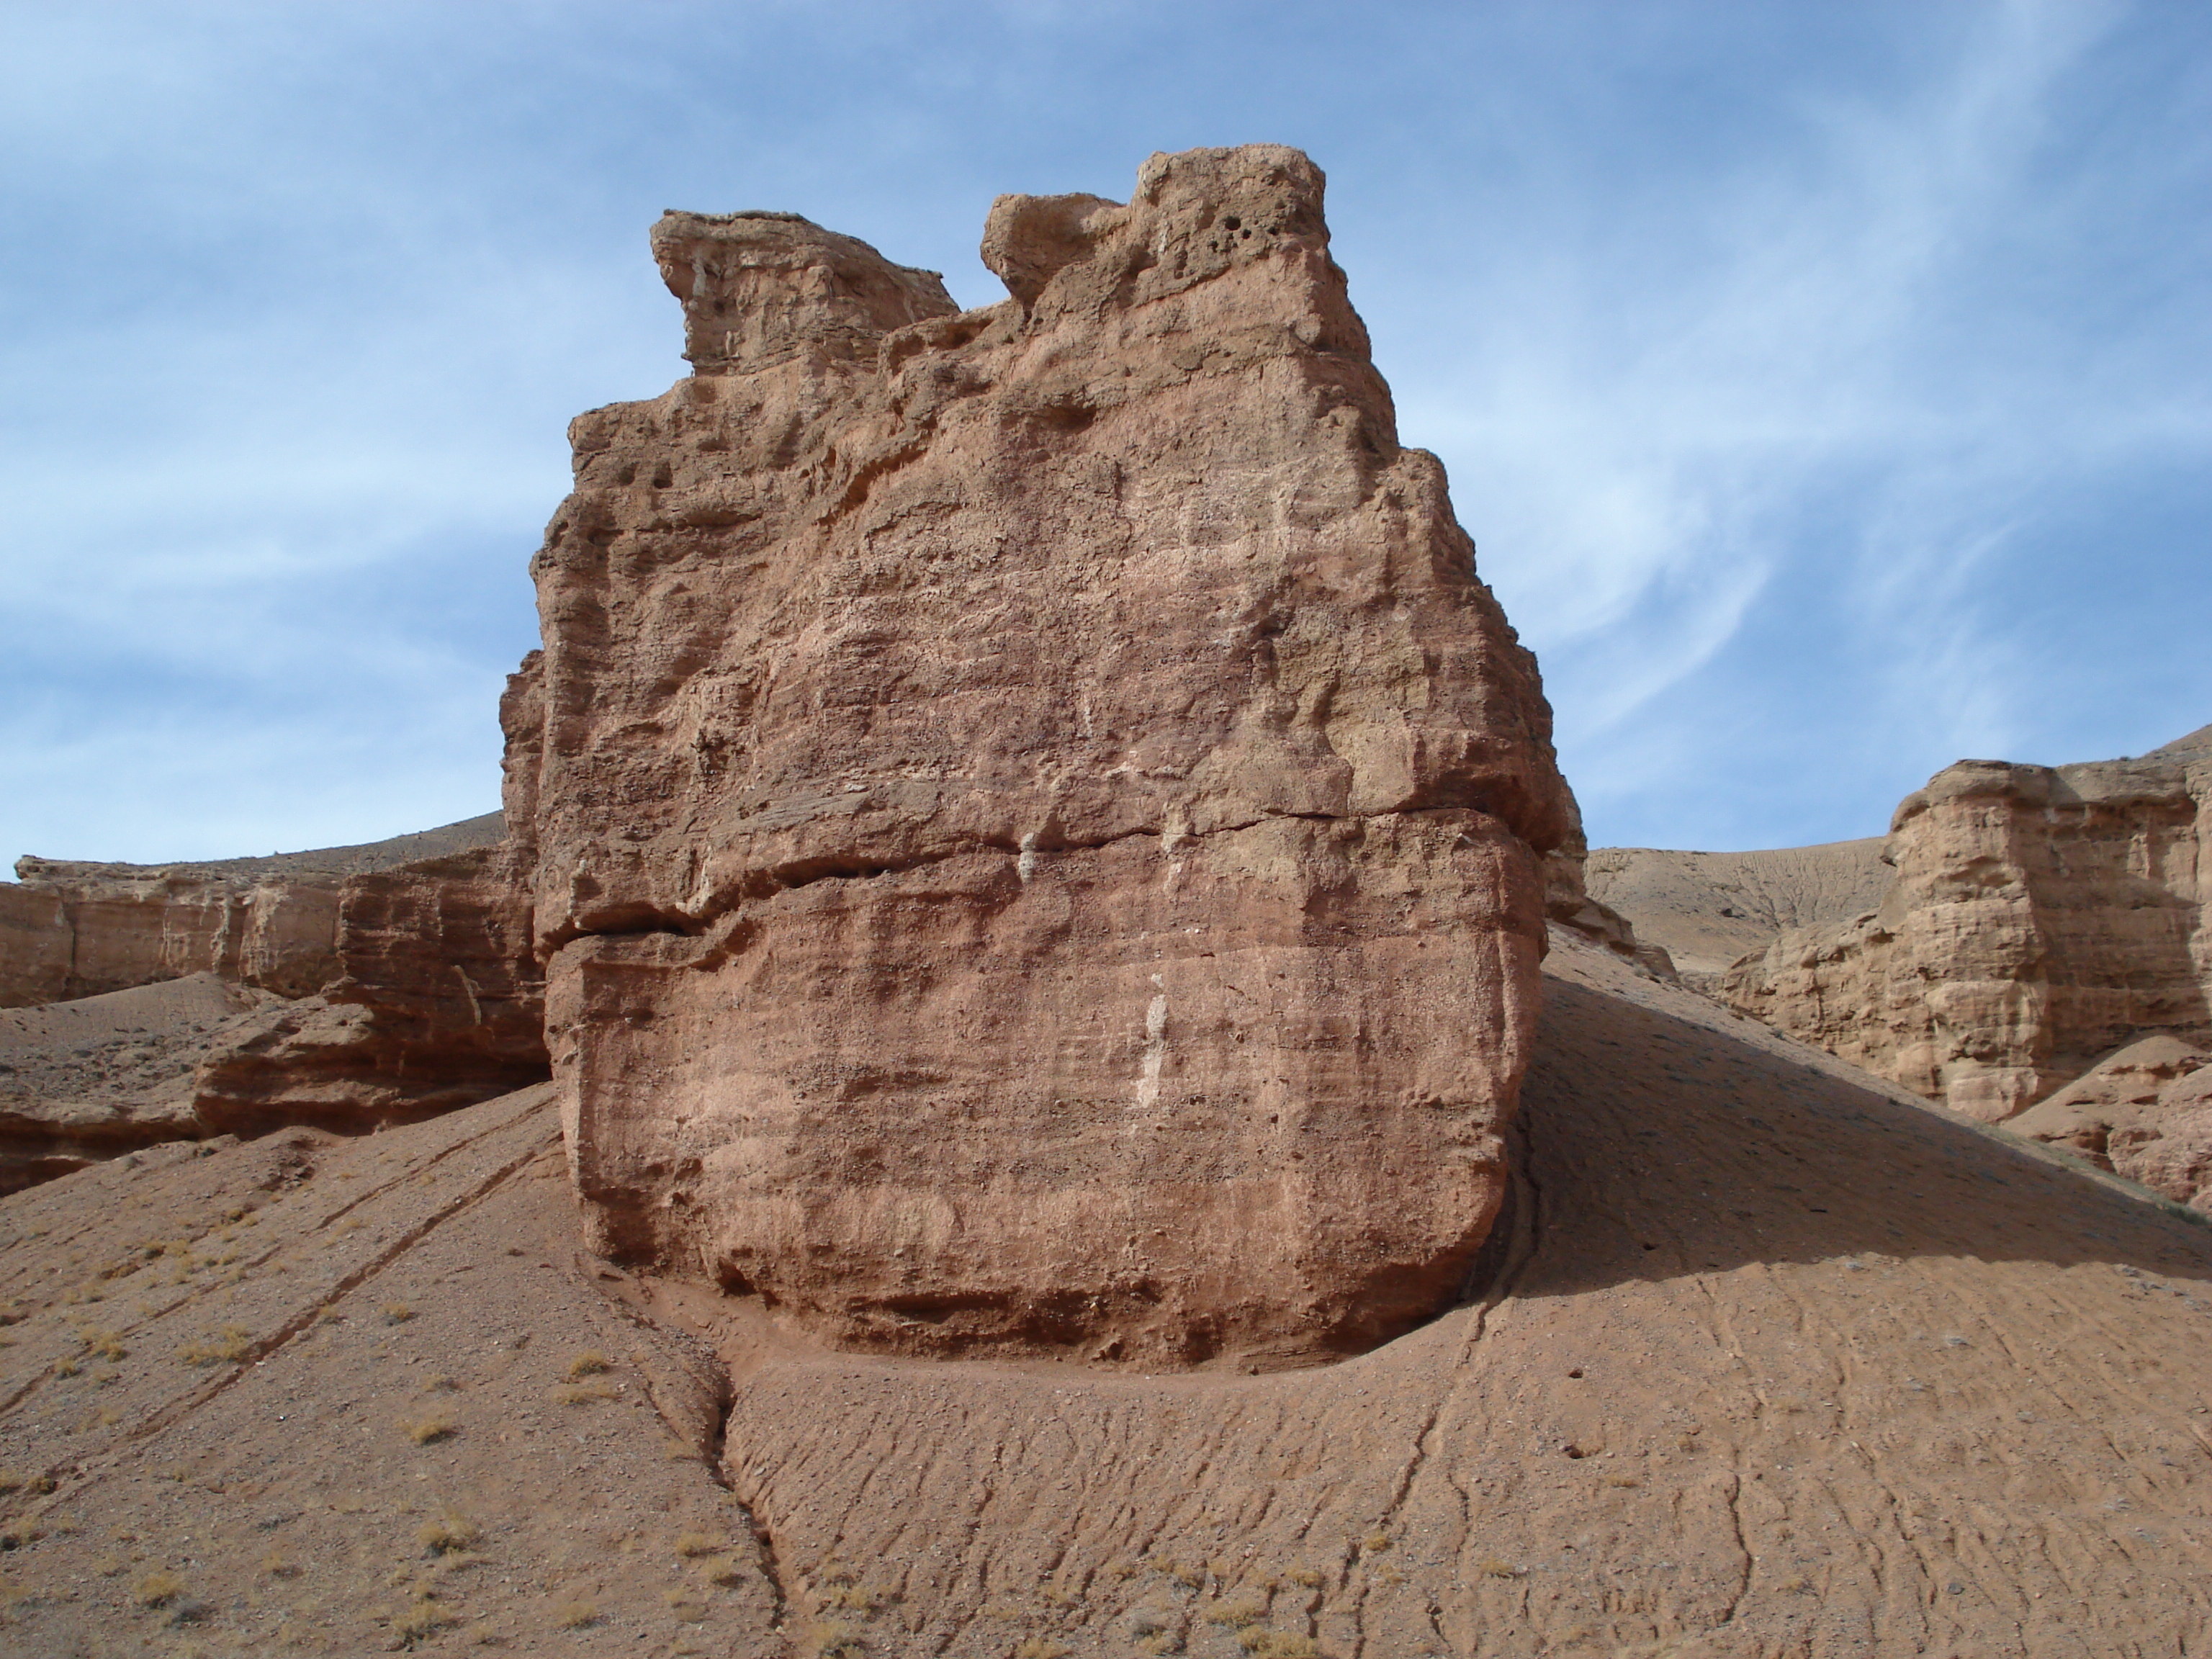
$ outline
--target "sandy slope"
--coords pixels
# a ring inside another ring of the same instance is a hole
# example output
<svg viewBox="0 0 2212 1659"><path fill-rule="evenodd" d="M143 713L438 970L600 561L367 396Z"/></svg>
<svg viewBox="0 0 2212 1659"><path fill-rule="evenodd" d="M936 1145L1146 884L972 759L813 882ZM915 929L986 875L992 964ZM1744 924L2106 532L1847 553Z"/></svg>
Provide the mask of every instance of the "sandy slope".
<svg viewBox="0 0 2212 1659"><path fill-rule="evenodd" d="M2130 1193L1927 1106L1597 952L1563 940L1525 1112L1526 1179L1480 1299L1369 1357L1326 1370L1250 1378L890 1362L819 1353L781 1338L757 1309L578 1263L548 1115L535 1091L359 1142L295 1133L198 1158L165 1149L0 1201L0 1291L30 1316L1 1334L0 1464L58 1480L0 1500L35 1537L0 1565L15 1597L0 1636L27 1653L373 1651L428 1607L428 1647L493 1642L525 1653L1242 1654L2116 1655L2203 1650L2212 1488L2212 1234ZM611 1358L616 1399L561 1403L568 1361L594 1346ZM131 1239L201 1237L72 1304ZM453 1507L483 1534L463 1553L431 1557L418 1534ZM719 1487L710 1471L719 1390L710 1343L733 1378ZM240 1364L180 1364L177 1348L241 1331ZM132 1589L158 1566L185 1581L179 1601L144 1609ZM718 1543L721 1588L674 1548L686 1531ZM398 1425L442 1413L455 1432L417 1447ZM566 1632L560 1608L585 1600L597 1620ZM251 1225L221 1217L258 1195Z"/></svg>
<svg viewBox="0 0 2212 1659"><path fill-rule="evenodd" d="M1583 872L1589 894L1630 920L1640 941L1666 947L1678 969L1690 975L1717 974L1746 952L1762 951L1784 929L1845 921L1876 908L1895 872L1881 860L1886 838L1875 837L1807 847L1729 854L1613 847L1592 849Z"/></svg>

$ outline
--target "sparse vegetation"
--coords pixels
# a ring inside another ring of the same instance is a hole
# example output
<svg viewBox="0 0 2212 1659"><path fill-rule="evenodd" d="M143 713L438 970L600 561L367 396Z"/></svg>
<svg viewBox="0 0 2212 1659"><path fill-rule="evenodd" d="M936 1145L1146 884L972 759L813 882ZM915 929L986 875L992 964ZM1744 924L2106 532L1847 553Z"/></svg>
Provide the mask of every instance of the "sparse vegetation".
<svg viewBox="0 0 2212 1659"><path fill-rule="evenodd" d="M0 1469L0 1495L8 1495L21 1491L40 1495L48 1494L55 1491L58 1483L52 1475L43 1473L27 1474L13 1469Z"/></svg>
<svg viewBox="0 0 2212 1659"><path fill-rule="evenodd" d="M1015 1650L1016 1659L1067 1659L1073 1650L1063 1644L1051 1638L1034 1635L1022 1642Z"/></svg>
<svg viewBox="0 0 2212 1659"><path fill-rule="evenodd" d="M1638 1487L1641 1482L1636 1476L1616 1471L1607 1477L1607 1486L1620 1489L1632 1489Z"/></svg>
<svg viewBox="0 0 2212 1659"><path fill-rule="evenodd" d="M402 1324L416 1318L416 1312L410 1305L403 1302L393 1301L382 1304L379 1311L384 1323L392 1326Z"/></svg>
<svg viewBox="0 0 2212 1659"><path fill-rule="evenodd" d="M572 1380L604 1373L611 1368L609 1360L603 1353L596 1350L586 1350L572 1358L566 1367L566 1375Z"/></svg>
<svg viewBox="0 0 2212 1659"><path fill-rule="evenodd" d="M456 1626L460 1622L450 1608L425 1592L411 1602L407 1609L392 1620L390 1630L405 1648L413 1649L439 1632Z"/></svg>
<svg viewBox="0 0 2212 1659"><path fill-rule="evenodd" d="M714 1554L725 1547L723 1542L707 1534L694 1531L687 1531L678 1535L673 1543L674 1551L680 1558L693 1559Z"/></svg>
<svg viewBox="0 0 2212 1659"><path fill-rule="evenodd" d="M1522 1576L1522 1570L1498 1558L1490 1556L1477 1563L1477 1571L1486 1577L1504 1579L1513 1579Z"/></svg>
<svg viewBox="0 0 2212 1659"><path fill-rule="evenodd" d="M1304 1589L1319 1589L1326 1581L1324 1573L1310 1568L1297 1568L1291 1571L1285 1575L1287 1581Z"/></svg>
<svg viewBox="0 0 2212 1659"><path fill-rule="evenodd" d="M702 1571L709 1582L720 1588L733 1588L744 1581L745 1575L742 1565L733 1558L725 1556L704 1560L700 1564Z"/></svg>
<svg viewBox="0 0 2212 1659"><path fill-rule="evenodd" d="M481 1538L481 1529L472 1519L448 1506L438 1516L423 1523L416 1531L417 1540L427 1553L434 1556L452 1555L465 1550Z"/></svg>
<svg viewBox="0 0 2212 1659"><path fill-rule="evenodd" d="M178 1358L181 1363L198 1367L240 1363L251 1354L252 1344L251 1332L239 1326L226 1326L219 1335L186 1344L178 1351Z"/></svg>
<svg viewBox="0 0 2212 1659"><path fill-rule="evenodd" d="M1394 1540L1389 1534L1379 1530L1370 1534L1361 1541L1364 1553L1370 1554L1378 1554L1391 1549Z"/></svg>
<svg viewBox="0 0 2212 1659"><path fill-rule="evenodd" d="M1263 1628L1252 1628L1243 1632L1239 1638L1240 1646L1257 1659L1317 1659L1321 1650L1315 1641L1308 1636Z"/></svg>
<svg viewBox="0 0 2212 1659"><path fill-rule="evenodd" d="M681 1621L694 1623L702 1622L708 1616L709 1608L705 1602L684 1589L672 1588L663 1591L663 1599L672 1613Z"/></svg>
<svg viewBox="0 0 2212 1659"><path fill-rule="evenodd" d="M141 1607L150 1609L169 1606L184 1595L186 1588L185 1581L174 1572L166 1570L157 1570L143 1576L133 1587L132 1595L134 1601Z"/></svg>
<svg viewBox="0 0 2212 1659"><path fill-rule="evenodd" d="M866 1650L858 1632L841 1621L830 1620L817 1622L810 1627L807 1636L807 1651L819 1659L860 1659Z"/></svg>
<svg viewBox="0 0 2212 1659"><path fill-rule="evenodd" d="M553 1617L556 1626L565 1630L579 1630L593 1625L598 1621L599 1614L595 1604L585 1597L567 1598L556 1602L553 1609Z"/></svg>
<svg viewBox="0 0 2212 1659"><path fill-rule="evenodd" d="M1204 1617L1208 1623L1232 1629L1241 1629L1260 1623L1266 1616L1266 1607L1249 1600L1241 1599L1232 1602L1217 1602L1205 1609Z"/></svg>
<svg viewBox="0 0 2212 1659"><path fill-rule="evenodd" d="M441 1415L431 1415L418 1419L403 1419L400 1425L403 1433L416 1445L427 1445L447 1439L456 1433L457 1426L451 1418Z"/></svg>
<svg viewBox="0 0 2212 1659"><path fill-rule="evenodd" d="M263 1572L270 1577L284 1579L298 1577L303 1570L281 1547L272 1546L264 1557L261 1565Z"/></svg>
<svg viewBox="0 0 2212 1659"><path fill-rule="evenodd" d="M559 1386L555 1390L555 1398L560 1403L571 1406L584 1405L618 1399L622 1391L617 1388L603 1382Z"/></svg>

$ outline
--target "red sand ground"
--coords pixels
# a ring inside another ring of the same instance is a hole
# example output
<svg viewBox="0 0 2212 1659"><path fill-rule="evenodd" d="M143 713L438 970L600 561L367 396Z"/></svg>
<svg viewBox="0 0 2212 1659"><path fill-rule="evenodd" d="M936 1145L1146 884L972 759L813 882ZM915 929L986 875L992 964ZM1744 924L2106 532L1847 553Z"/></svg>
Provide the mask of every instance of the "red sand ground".
<svg viewBox="0 0 2212 1659"><path fill-rule="evenodd" d="M489 1646L532 1654L1233 1655L2179 1655L2212 1649L2206 1549L2212 1541L2212 1233L2139 1194L1910 1099L1863 1074L1565 939L1552 957L1542 1050L1526 1091L1517 1205L1474 1300L1405 1339L1340 1366L1258 1377L890 1361L820 1352L780 1334L758 1307L618 1274L578 1255L553 1119L538 1090L363 1140L293 1131L245 1146L162 1147L0 1200L0 1485L8 1530L0 1648L27 1655L337 1653Z"/></svg>

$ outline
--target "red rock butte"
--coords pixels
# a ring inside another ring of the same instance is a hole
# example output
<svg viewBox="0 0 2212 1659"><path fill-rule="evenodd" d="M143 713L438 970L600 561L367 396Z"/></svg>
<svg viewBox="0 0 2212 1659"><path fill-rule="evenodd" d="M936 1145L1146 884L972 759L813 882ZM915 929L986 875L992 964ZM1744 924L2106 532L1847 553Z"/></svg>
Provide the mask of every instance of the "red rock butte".
<svg viewBox="0 0 2212 1659"><path fill-rule="evenodd" d="M1147 1366L1302 1364L1373 1346L1455 1300L1507 1184L1504 1138L1529 1051L1545 942L1542 858L1573 830L1536 668L1480 580L1434 456L1398 444L1392 403L1328 246L1321 171L1292 149L1251 146L1152 156L1126 205L1089 196L1000 198L981 247L1012 298L960 313L937 278L789 214L666 215L652 233L695 372L659 398L591 411L571 426L577 480L534 563L544 637L506 699L508 830L535 869L534 921L571 1170L593 1245L621 1261L710 1278L838 1342L919 1354L1048 1352Z"/></svg>

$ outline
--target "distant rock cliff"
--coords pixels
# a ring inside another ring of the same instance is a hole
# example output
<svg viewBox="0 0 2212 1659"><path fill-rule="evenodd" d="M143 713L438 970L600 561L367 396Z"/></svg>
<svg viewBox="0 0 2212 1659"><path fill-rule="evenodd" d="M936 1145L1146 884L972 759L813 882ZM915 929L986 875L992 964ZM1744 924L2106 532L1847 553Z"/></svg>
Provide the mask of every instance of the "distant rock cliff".
<svg viewBox="0 0 2212 1659"><path fill-rule="evenodd" d="M1884 855L1896 873L1876 907L1848 921L1786 931L1721 977L1718 994L1733 1006L1978 1119L2005 1120L2079 1077L2116 1048L2153 1033L2203 1042L2212 1025L2212 726L2140 758L2053 768L1970 760L1945 769L1898 807Z"/></svg>
<svg viewBox="0 0 2212 1659"><path fill-rule="evenodd" d="M838 1340L933 1354L1029 1348L1158 1363L1292 1364L1370 1346L1444 1305L1463 1279L1505 1188L1504 1130L1526 1060L1545 938L1540 859L1571 823L1536 671L1480 580L1433 456L1399 445L1391 402L1328 248L1320 172L1295 150L1258 146L1153 157L1126 205L1087 196L1000 198L982 246L1013 298L957 315L937 279L788 215L667 216L652 236L697 372L660 398L592 411L572 426L578 482L536 563L544 642L509 694L509 821L536 846L535 915L574 1176L601 1248L748 1287Z"/></svg>

